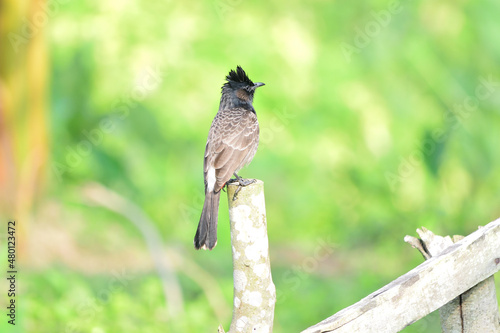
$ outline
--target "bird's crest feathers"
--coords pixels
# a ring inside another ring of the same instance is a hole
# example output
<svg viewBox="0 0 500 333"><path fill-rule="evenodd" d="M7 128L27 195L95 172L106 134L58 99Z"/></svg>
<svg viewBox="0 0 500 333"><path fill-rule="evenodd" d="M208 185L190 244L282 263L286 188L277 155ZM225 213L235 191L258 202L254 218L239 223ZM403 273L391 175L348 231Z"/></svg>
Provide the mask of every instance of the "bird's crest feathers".
<svg viewBox="0 0 500 333"><path fill-rule="evenodd" d="M227 83L224 84L224 86L228 86L231 82L244 83L248 85L253 86L254 84L249 78L245 72L241 67L242 66L237 66L237 71L231 70L229 73L226 77Z"/></svg>

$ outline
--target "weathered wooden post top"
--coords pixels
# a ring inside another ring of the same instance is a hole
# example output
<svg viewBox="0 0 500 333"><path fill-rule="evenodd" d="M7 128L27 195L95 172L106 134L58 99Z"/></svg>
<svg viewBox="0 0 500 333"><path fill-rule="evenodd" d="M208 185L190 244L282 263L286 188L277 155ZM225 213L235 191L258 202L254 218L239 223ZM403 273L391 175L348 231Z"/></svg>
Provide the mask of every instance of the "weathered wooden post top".
<svg viewBox="0 0 500 333"><path fill-rule="evenodd" d="M258 179L255 183L241 188L235 200L233 200L234 193L238 187L238 182L228 185L228 199L231 237L233 265L234 292L233 301L233 315L229 333L244 332L251 332L268 333L272 332L276 297L276 293L271 274L264 193L264 183Z"/></svg>

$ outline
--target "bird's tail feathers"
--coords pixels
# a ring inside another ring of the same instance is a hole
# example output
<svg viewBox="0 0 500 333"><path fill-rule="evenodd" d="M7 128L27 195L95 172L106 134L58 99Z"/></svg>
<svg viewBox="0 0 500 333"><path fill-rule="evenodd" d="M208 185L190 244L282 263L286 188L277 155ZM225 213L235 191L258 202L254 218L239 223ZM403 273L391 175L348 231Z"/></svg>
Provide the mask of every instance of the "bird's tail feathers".
<svg viewBox="0 0 500 333"><path fill-rule="evenodd" d="M194 245L196 249L207 249L212 250L216 246L217 242L217 228L218 212L220 196L220 191L216 192L211 191L207 191L205 197L203 208L198 226L194 240Z"/></svg>

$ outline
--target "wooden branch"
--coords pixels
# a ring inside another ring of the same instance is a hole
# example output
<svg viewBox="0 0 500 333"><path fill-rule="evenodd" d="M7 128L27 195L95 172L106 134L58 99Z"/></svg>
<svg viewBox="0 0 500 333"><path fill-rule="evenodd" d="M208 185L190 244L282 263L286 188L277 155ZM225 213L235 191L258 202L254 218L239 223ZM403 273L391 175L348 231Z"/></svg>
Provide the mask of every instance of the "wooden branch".
<svg viewBox="0 0 500 333"><path fill-rule="evenodd" d="M500 321L494 281L494 276L490 277L476 285L464 293L460 295L439 309L442 333L474 333L478 332L487 333L491 333L500 332ZM420 235L421 239L417 239L423 246L417 248L427 259L440 254L448 247L464 238L463 236L443 237L434 234L423 227L422 229L417 229L417 233ZM415 241L412 238L410 243L414 246ZM406 237L411 237L406 235L405 241L408 241Z"/></svg>
<svg viewBox="0 0 500 333"><path fill-rule="evenodd" d="M397 332L421 318L436 310L495 273L500 269L500 218L448 247L438 255L431 258L409 272L355 304L338 312L334 315L303 331L307 333L326 332L344 333L351 332Z"/></svg>
<svg viewBox="0 0 500 333"><path fill-rule="evenodd" d="M494 280L494 276L489 277L439 309L442 331L444 333L496 333L500 332L500 320Z"/></svg>
<svg viewBox="0 0 500 333"><path fill-rule="evenodd" d="M244 332L255 332L268 333L272 332L276 297L275 287L272 280L270 264L263 182L258 180L257 182L242 188L234 202L232 198L237 187L236 183L228 186L228 199L230 223L233 263L234 292L233 305L233 316L229 333Z"/></svg>
<svg viewBox="0 0 500 333"><path fill-rule="evenodd" d="M171 263L167 260L163 260L163 250L162 243L155 225L143 211L137 205L113 191L98 183L89 183L82 189L82 193L93 202L117 213L123 216L131 222L141 233L144 238L161 280L167 304L167 309L171 317L174 318L184 312L184 304L181 287Z"/></svg>

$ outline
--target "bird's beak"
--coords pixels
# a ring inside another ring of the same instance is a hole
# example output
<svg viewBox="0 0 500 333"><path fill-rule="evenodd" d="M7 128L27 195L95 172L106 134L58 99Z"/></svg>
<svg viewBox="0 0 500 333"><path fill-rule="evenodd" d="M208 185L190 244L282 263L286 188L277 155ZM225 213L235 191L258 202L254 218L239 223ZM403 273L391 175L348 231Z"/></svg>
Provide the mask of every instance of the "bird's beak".
<svg viewBox="0 0 500 333"><path fill-rule="evenodd" d="M260 87L265 85L265 84L261 82L256 82L258 83L254 83L254 88Z"/></svg>

